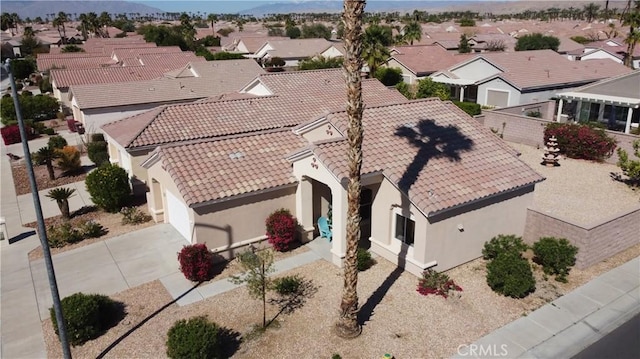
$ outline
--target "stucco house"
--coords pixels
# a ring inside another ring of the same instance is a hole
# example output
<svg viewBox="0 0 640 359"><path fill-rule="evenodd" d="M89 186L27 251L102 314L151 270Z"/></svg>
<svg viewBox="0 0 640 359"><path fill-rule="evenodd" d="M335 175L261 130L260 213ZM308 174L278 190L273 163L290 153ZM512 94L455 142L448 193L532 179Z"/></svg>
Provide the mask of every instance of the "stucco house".
<svg viewBox="0 0 640 359"><path fill-rule="evenodd" d="M327 58L342 57L345 53L341 42L330 41L323 39L288 39L284 40L267 40L252 56L263 63L270 58L279 57L285 61L284 67L294 67L298 65L299 61L320 56Z"/></svg>
<svg viewBox="0 0 640 359"><path fill-rule="evenodd" d="M516 154L498 138L450 103L430 99L382 106L368 106L363 114L365 133L361 214L363 218L361 243L376 253L417 275L430 266L445 270L478 257L485 241L500 233L523 233L527 209L532 199L535 184L544 179L517 158ZM150 208L193 242L203 242L223 255L229 256L239 247L264 239L264 220L275 208L288 208L295 214L307 235L312 235L317 218L327 215L328 205L332 205L333 235L331 250L334 263L340 266L345 255L346 181L346 135L347 117L344 110L330 113L293 128L281 128L188 143L183 142L158 147L141 166L147 170L150 189L148 196Z"/></svg>
<svg viewBox="0 0 640 359"><path fill-rule="evenodd" d="M403 81L409 84L413 84L422 79L436 72L447 69L453 65L467 59L469 55L455 54L446 50L442 46L435 44L429 45L397 46L390 50L391 57L383 64L384 67L395 68L400 68L402 71Z"/></svg>
<svg viewBox="0 0 640 359"><path fill-rule="evenodd" d="M88 133L94 133L101 132L100 126L147 111L162 105L191 102L210 97L240 90L246 84L264 71L253 59L241 60L213 61L199 61L190 63L179 69L166 73L161 78L153 80L99 84L72 85L69 90L69 102L75 120L81 122Z"/></svg>
<svg viewBox="0 0 640 359"><path fill-rule="evenodd" d="M627 53L628 48L624 38L613 38L610 39L593 42L586 44L584 52L580 57L583 60L597 58L610 58L615 61L622 63ZM640 69L640 47L636 46L632 55L632 64L634 69Z"/></svg>
<svg viewBox="0 0 640 359"><path fill-rule="evenodd" d="M435 73L430 76L434 81L446 84L451 87L454 98L477 103L481 105L497 107L505 107L551 99L558 93L572 88L576 88L603 79L629 73L631 69L607 59L583 61L570 61L566 57L551 50L525 51L493 53L485 53L477 55L446 70Z"/></svg>
<svg viewBox="0 0 640 359"><path fill-rule="evenodd" d="M640 117L640 69L630 73L593 83L568 92L557 93L559 100L556 120L563 122L567 120L574 120L582 122L596 121L606 125L608 129L620 131L628 134L632 131L639 135Z"/></svg>

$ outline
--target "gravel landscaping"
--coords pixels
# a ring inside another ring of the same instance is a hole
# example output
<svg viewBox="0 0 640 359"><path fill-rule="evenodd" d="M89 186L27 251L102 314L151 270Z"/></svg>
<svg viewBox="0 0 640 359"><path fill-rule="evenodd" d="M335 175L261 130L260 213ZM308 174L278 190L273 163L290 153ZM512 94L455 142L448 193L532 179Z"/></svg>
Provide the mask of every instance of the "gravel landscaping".
<svg viewBox="0 0 640 359"><path fill-rule="evenodd" d="M538 282L536 292L521 300L503 297L492 292L486 283L485 261L480 258L446 272L462 288L461 297L445 299L438 296L422 296L416 292L417 277L398 270L390 263L381 259L370 269L360 274L358 290L363 314L368 317L361 336L353 340L342 340L331 332L338 312L342 282L340 269L322 260L288 271L287 275L298 274L311 281L317 290L302 307L291 314L277 316L275 325L263 334L248 339L254 324L261 322L261 302L250 298L245 288L239 288L184 307L178 307L158 280L111 296L125 303L127 315L119 324L97 339L72 349L74 358L95 358L112 345L105 358L165 358L166 333L176 320L203 315L245 338L234 353L233 358L330 358L335 352L346 359L357 358L379 358L385 353L391 353L397 358L446 358L454 354L458 345L472 342L605 272L640 255L640 245L636 245L599 264L585 270L572 269L566 284L553 281L543 281L540 267L533 266ZM49 319L42 322L49 358L61 358L61 351ZM273 306L267 306L268 318L275 316L278 309Z"/></svg>
<svg viewBox="0 0 640 359"><path fill-rule="evenodd" d="M587 226L608 218L616 214L638 207L640 203L640 191L635 191L624 183L614 180L610 175L621 172L617 166L605 163L598 163L590 161L561 158L559 167L546 167L540 164L544 150L522 144L508 143L522 154L520 158L526 163L545 177L545 181L537 184L534 196L533 208L545 213L549 213L573 221L577 224Z"/></svg>

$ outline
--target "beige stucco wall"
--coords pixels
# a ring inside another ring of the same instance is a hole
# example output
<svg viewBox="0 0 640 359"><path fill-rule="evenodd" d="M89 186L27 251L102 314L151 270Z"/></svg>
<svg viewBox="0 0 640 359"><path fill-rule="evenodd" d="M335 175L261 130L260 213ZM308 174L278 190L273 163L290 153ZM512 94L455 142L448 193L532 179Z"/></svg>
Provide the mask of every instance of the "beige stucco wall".
<svg viewBox="0 0 640 359"><path fill-rule="evenodd" d="M195 209L194 213L195 241L199 243L206 243L208 248L213 249L229 246L240 242L263 238L266 232L265 221L268 216L277 209L283 208L288 209L295 215L295 186L274 191L240 198L213 205ZM232 258L240 249L220 253L227 258Z"/></svg>
<svg viewBox="0 0 640 359"><path fill-rule="evenodd" d="M310 142L313 142L343 137L339 132L332 124L328 123L324 123L317 126L317 127L306 130L301 133L304 139Z"/></svg>
<svg viewBox="0 0 640 359"><path fill-rule="evenodd" d="M523 236L527 215L527 209L532 203L534 186L525 189L485 201L474 206L466 206L471 210L437 221L431 220L427 227L427 244L425 250L426 259L437 261L436 270L443 271L480 257L485 242L499 234L513 234ZM462 231L458 229L459 224L463 227Z"/></svg>

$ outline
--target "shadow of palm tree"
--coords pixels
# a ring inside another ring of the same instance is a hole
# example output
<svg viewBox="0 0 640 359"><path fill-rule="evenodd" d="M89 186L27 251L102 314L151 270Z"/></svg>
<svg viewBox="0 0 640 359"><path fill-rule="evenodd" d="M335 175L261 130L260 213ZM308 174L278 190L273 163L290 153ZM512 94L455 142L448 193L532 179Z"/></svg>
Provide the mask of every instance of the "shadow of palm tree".
<svg viewBox="0 0 640 359"><path fill-rule="evenodd" d="M461 152L468 151L473 147L473 141L461 133L458 128L452 125L446 126L441 126L428 119L422 119L415 125L404 125L397 128L394 134L399 137L404 138L418 150L411 163L408 165L398 183L398 187L403 192L401 207L404 215L409 218L409 191L416 182L421 172L430 160L444 158L450 161L459 161ZM358 313L358 320L362 326L370 320L376 307L383 299L393 285L401 275L406 262L405 257L408 251L408 245L403 244L398 255L398 267L393 270L369 297Z"/></svg>

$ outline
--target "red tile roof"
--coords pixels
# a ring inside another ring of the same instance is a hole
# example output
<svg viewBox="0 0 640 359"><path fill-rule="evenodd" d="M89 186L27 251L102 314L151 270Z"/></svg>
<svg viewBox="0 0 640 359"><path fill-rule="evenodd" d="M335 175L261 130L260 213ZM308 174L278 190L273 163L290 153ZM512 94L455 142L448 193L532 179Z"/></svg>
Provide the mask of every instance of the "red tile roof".
<svg viewBox="0 0 640 359"><path fill-rule="evenodd" d="M102 84L109 83L130 82L134 81L147 80L158 78L163 76L164 70L160 68L147 66L129 66L125 67L113 67L99 68L77 69L59 69L51 70L51 77L57 88L67 88L73 85Z"/></svg>
<svg viewBox="0 0 640 359"><path fill-rule="evenodd" d="M291 164L283 157L291 151L304 145L303 139L297 136L287 129L273 132L262 132L230 138L184 145L159 147L158 154L163 167L170 175L187 204L191 207L208 202L222 200L236 195L253 192L296 183L296 178L292 175Z"/></svg>
<svg viewBox="0 0 640 359"><path fill-rule="evenodd" d="M91 56L79 57L57 57L43 58L38 55L37 62L37 67L39 71L47 71L53 68L66 69L71 69L75 70L78 69L97 68L105 66L115 66L117 62L108 56L104 56L89 55Z"/></svg>
<svg viewBox="0 0 640 359"><path fill-rule="evenodd" d="M442 102L438 98L393 105L365 108L363 122L365 135L363 145L363 174L379 172L404 192L415 205L428 216L462 205L539 182L545 179L516 157L511 149L492 133L449 102ZM322 163L340 179L346 178L348 174L346 151L348 145L346 139L324 142L319 142L311 146L312 151ZM347 117L345 111L329 114L327 119L337 127L342 134L346 137Z"/></svg>
<svg viewBox="0 0 640 359"><path fill-rule="evenodd" d="M461 55L457 55L448 51L441 46L437 45L417 45L413 46L400 46L393 48L399 52L391 57L403 65L412 72L418 76L425 76L438 71L444 70L455 64L465 60L469 56Z"/></svg>
<svg viewBox="0 0 640 359"><path fill-rule="evenodd" d="M124 142L119 142L124 148L133 148L200 139L286 127L291 127L321 116L326 113L344 108L346 100L346 90L342 71L328 70L274 74L265 74L257 77L277 95L243 99L193 103L167 106L160 109L142 132L134 138ZM375 79L363 81L363 95L365 103L372 106L407 101L396 89L390 90ZM103 130L108 133L117 128L128 127L128 118L103 126Z"/></svg>

